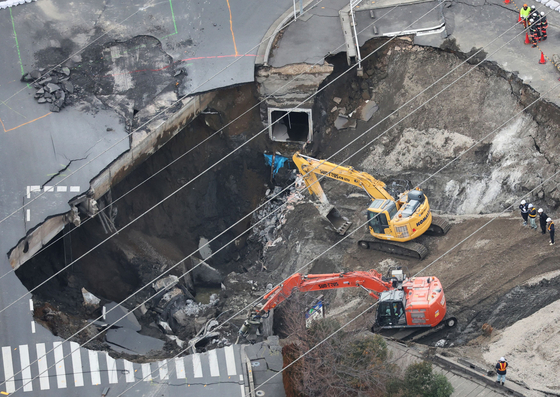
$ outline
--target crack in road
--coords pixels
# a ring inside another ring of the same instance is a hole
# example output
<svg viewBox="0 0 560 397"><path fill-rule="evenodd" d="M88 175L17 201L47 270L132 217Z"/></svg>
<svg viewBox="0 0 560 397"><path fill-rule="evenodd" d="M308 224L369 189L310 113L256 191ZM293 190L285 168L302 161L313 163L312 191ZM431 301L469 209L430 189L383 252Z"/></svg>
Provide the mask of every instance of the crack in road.
<svg viewBox="0 0 560 397"><path fill-rule="evenodd" d="M50 182L62 173L68 169L73 162L78 161L85 160L89 157L88 156L81 158L77 159L73 159L69 161L69 162L65 167L61 169L50 178L43 184L41 185L41 189L44 189L44 186Z"/></svg>

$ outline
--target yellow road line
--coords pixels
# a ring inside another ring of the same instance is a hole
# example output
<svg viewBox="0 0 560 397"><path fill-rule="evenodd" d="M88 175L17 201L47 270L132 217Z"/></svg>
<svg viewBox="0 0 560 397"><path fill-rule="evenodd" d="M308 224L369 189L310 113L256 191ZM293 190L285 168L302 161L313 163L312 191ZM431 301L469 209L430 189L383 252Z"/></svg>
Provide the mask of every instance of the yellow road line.
<svg viewBox="0 0 560 397"><path fill-rule="evenodd" d="M232 36L235 52L236 57L238 54L238 52L236 44L235 37L233 29L232 15L229 0L226 0L228 5L229 13L230 29Z"/></svg>
<svg viewBox="0 0 560 397"><path fill-rule="evenodd" d="M51 112L48 113L44 115L27 122L19 125L13 128L9 129L6 130L5 126L3 122L0 117L0 122L2 125L3 129L5 133L19 128L26 125L34 122L47 116L53 113Z"/></svg>

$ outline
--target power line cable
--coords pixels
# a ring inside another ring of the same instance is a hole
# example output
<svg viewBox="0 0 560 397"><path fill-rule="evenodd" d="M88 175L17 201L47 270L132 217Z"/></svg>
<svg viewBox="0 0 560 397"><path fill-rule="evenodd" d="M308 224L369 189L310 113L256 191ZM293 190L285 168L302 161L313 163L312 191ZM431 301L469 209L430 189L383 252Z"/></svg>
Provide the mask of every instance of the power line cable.
<svg viewBox="0 0 560 397"><path fill-rule="evenodd" d="M530 104L510 118L505 122L497 128L495 129L480 140L476 142L470 147L464 151L459 155L437 171L438 174L442 170L448 166L477 145L489 136L497 131L526 110L542 98L538 98ZM294 274L299 272L308 266L315 261L320 257L326 253L346 239L369 222L368 220L339 241L320 254L312 260L295 272ZM221 328L223 325L239 315L244 310L249 307L253 306L264 297L264 295L259 298L231 317L218 326L212 329L215 330ZM425 102L404 118L406 118L417 111L427 103L444 91L442 90ZM485 61L481 61L458 79L456 80L445 88L446 89L484 62ZM380 135L367 144L344 161L345 162L350 158L354 156L366 147L368 146L376 140L379 139ZM385 131L382 135L388 131L405 119L403 119L398 122ZM187 351L189 347L188 347L177 354L174 358L178 357L178 356ZM558 84L549 90L545 94L551 91L559 86ZM334 170L340 166L340 165L332 169ZM424 181L419 184L426 183ZM281 284L282 283L278 283L277 286ZM125 392L129 390L129 387ZM430 179L433 175L429 177ZM503 47L502 46L498 51ZM471 55L475 56L476 54ZM320 177L323 178L324 176ZM133 387L134 385L130 386Z"/></svg>
<svg viewBox="0 0 560 397"><path fill-rule="evenodd" d="M309 66L307 70L294 77L289 81L275 91L222 127L195 145L163 167L156 172L152 174L134 187L123 194L115 200L112 201L111 206L123 198L134 191L138 188L193 151L220 133L238 120L273 96L280 91L287 87L290 83L294 82L300 77L310 71L323 60L319 60L314 64ZM61 236L45 245L30 258L28 260L38 255L91 220L95 218L98 214L106 208L106 206L91 217L89 217L77 227L70 230ZM400 6L397 5L380 17L359 32L359 35ZM10 274L16 271L12 269L0 276L0 280L9 274ZM344 42L330 53L335 52L346 45ZM168 140L164 145L168 143Z"/></svg>
<svg viewBox="0 0 560 397"><path fill-rule="evenodd" d="M177 193L185 188L217 165L221 163L232 155L238 150L247 145L255 139L262 133L267 130L267 126L259 132L244 142L235 149L227 154L183 185L152 206L108 237L55 273L26 293L0 310L0 314L11 306L48 282L113 237L133 224L145 215L150 212L155 208L169 199ZM274 123L278 122L312 98L335 82L347 73L353 69L353 66L308 97L299 104L284 115ZM154 282L160 277L172 270L186 259L185 259L169 269L148 284L146 284L126 299L135 295ZM191 256L202 248L208 246L221 235L225 233L225 231L201 247L196 251L191 254ZM369 55L368 57L372 55L396 38L393 37ZM411 26L439 6L437 5L406 28ZM257 211L260 207L245 216L242 220L253 213ZM226 230L227 231L241 222L241 220ZM271 201L282 192L268 200ZM355 138L351 143L355 142L359 138Z"/></svg>
<svg viewBox="0 0 560 397"><path fill-rule="evenodd" d="M419 108L422 107L423 105L429 102L429 101L431 101L431 99L432 99L438 95L439 95L439 93L443 92L444 90L440 91L438 94L436 94L436 96L432 97L430 100L427 101L423 103L425 103L420 106L415 111L418 110ZM464 74L463 76L461 76L461 79L464 75L468 74L470 71L474 70L474 69L476 66L479 66L482 62L484 62L484 61L482 61L479 64L475 65L475 67L472 68L469 72L468 72ZM456 80L448 86L446 87L446 89L449 88L451 85L453 85L454 83L457 82L459 79ZM174 265L177 266L179 264L182 263L184 260L188 258L184 258L183 260L180 261L180 262L179 261L177 265ZM75 335L72 335L70 338L78 334L78 333L81 332L83 329L77 332ZM94 338L91 339L86 342L82 346L90 342L90 341L93 340ZM183 276L189 273L190 271L192 271L193 269L196 268L196 266L192 269L187 272ZM121 317L119 320L116 321L115 323L121 320L120 319L124 318L125 316ZM240 235L242 235L245 234L248 230L242 233ZM135 308L133 311L136 310L137 308L141 306L140 304L139 306ZM229 245L231 242L235 240L230 241L230 243L227 244L226 246ZM146 300L144 303L150 300L151 298L148 299L148 300ZM471 57L476 55L476 53L472 55ZM346 146L347 146L354 142L355 140ZM432 87L434 84L438 82L436 82L432 84ZM348 71L345 72L345 73L349 71L350 69L353 69L351 68L349 69ZM396 110L395 112L398 111L400 108ZM377 140L381 135L376 138ZM64 357L63 357L63 359L68 356L68 355ZM223 247L220 250L226 247L225 246ZM129 298L125 299L125 302ZM169 269L167 272L172 269ZM369 57L371 54L368 55ZM465 61L462 63L467 62ZM136 293L131 296L135 295ZM430 88L431 86L427 88ZM318 92L314 94L317 94ZM402 106L405 106L406 104ZM369 130L365 132L368 132ZM358 139L359 137L355 139ZM413 22L414 23L417 21ZM501 49L503 46L500 48ZM341 150L343 150L342 148ZM56 365L56 363L54 365ZM366 59L366 58L363 58ZM384 131L387 132L387 131ZM375 141L375 138L374 141ZM218 251L216 252L217 253ZM339 77L341 77L339 76ZM446 77L444 76L444 77ZM337 152L337 153L339 153ZM197 251L199 251L197 250ZM193 255L191 254L191 255ZM189 256L189 257L191 257ZM230 321L228 320L228 321ZM86 329L84 328L84 329Z"/></svg>
<svg viewBox="0 0 560 397"><path fill-rule="evenodd" d="M347 73L355 67L355 65L354 65L327 85L321 89L316 92L297 106L299 106L317 94L324 89L329 85L333 83L341 77L346 73ZM107 312L107 313L113 310L118 306L120 306L127 300L135 295L149 285L151 284L149 283L145 285L141 288L141 289L137 291L108 311ZM166 274L174 268L190 257L195 253L199 251L197 250L187 257L180 261L161 275L157 277L154 281L158 278ZM396 38L398 36L394 36L375 51L368 55L368 57L372 55L377 51L390 42ZM410 26L411 26L419 20L430 13L432 11L440 5L438 5L426 13L417 20L413 22ZM90 325L84 327L68 338L65 340L67 341L71 338L77 335L85 329ZM228 245L235 240L236 239L234 239L214 253L212 255L216 254ZM190 272L200 265L200 264L191 269L185 273L182 277ZM114 322L112 325L116 324L119 321L126 316L127 315L125 315ZM82 346L83 346L96 338L94 337L89 340L81 345ZM226 232L228 231L226 230L216 237L215 236L214 240L216 239ZM248 232L251 229L249 229L244 232L240 234L240 236ZM282 192L277 194L277 195L270 199L271 200L275 198L282 193ZM149 301L153 296L152 296L143 303L145 303ZM204 246L210 244L213 240L205 244ZM133 311L137 309L142 305L140 305L134 309L133 310ZM29 366L35 363L37 360L32 363L31 362ZM94 321L101 319L101 316L95 320ZM65 356L60 360L62 360L68 356L69 355ZM54 350L54 349L55 348L51 349L48 353ZM365 56L364 60L368 58L366 57ZM350 143L350 144L354 142L355 142L355 140ZM287 113L289 114L291 111ZM260 221L256 223L260 223ZM55 362L55 364L53 366L57 364ZM241 222L240 220L238 223ZM234 224L232 227L235 226ZM357 137L356 140L358 139ZM19 373L22 371L18 372Z"/></svg>
<svg viewBox="0 0 560 397"><path fill-rule="evenodd" d="M184 99L193 94L200 88L249 54L253 50L258 47L268 39L272 39L272 35L270 35L225 67L220 70L188 93L184 95L165 108L158 112L152 117L112 145L84 164L74 171L65 176L58 182L53 185L53 187L58 185L113 148L125 140L130 138L133 133L138 131L163 114L164 112L178 104ZM44 191L2 219L0 220L0 224L12 216L20 211L39 198L47 193ZM63 63L67 61L73 56L79 53L115 28L113 28L96 39L91 43L81 49L51 69L49 72ZM317 3L312 7L300 15L303 15L319 4L322 0L317 0ZM140 9L125 19L120 23L123 23L141 10ZM5 102L24 90L24 88L17 92L5 101ZM285 25L287 27L297 20L293 20ZM40 78L33 81L32 83L36 82L44 76L41 76ZM153 130L148 136L152 134Z"/></svg>
<svg viewBox="0 0 560 397"><path fill-rule="evenodd" d="M255 391L259 389L264 385L280 374L286 369L290 367L316 348L328 340L357 319L377 305L379 301L376 302L339 328L300 356L289 364L287 365L279 371L275 373L268 379L255 388ZM422 269L414 274L412 277L416 277L416 276L430 267L442 258L488 225L500 216L510 210L513 206L513 203L505 209L459 242ZM560 173L560 170L559 170L526 194L517 198L523 198L528 196L542 186L551 179ZM131 388L129 388L119 395L120 397Z"/></svg>

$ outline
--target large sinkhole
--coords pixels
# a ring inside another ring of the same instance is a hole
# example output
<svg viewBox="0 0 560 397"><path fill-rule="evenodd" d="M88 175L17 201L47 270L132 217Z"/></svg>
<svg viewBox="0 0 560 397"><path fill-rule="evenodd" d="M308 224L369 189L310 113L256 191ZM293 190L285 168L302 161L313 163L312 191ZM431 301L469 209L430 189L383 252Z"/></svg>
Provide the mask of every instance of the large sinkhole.
<svg viewBox="0 0 560 397"><path fill-rule="evenodd" d="M539 95L513 75L489 63L481 66L430 101L430 105L408 114L473 66L461 63L465 57L449 42L446 50L414 46L407 40L397 40L365 60L363 78L348 70L344 53L328 58L335 70L323 82L311 110L287 113L290 108L266 107L242 114L260 101L256 84L226 89L209 105L209 109L102 198L100 208L113 206L105 214L119 229L182 186L186 187L34 292L36 320L65 338L101 314L103 306L136 294L123 305L129 310L141 305L132 315L140 322L134 333L164 342L155 355L167 356L202 332L212 336L195 340L195 349L205 349L236 341L238 328L245 318L241 311L275 284L296 271L326 273L381 268L389 263L407 267L412 274L425 265L412 259L392 259L388 254L359 251L354 237L341 241L318 214L305 191L298 193L291 188L275 197L296 178L289 166L277 170L266 165L265 152L288 158L297 150L324 160L344 148L332 161L338 163L352 155L348 164L383 181L407 180L416 186L479 140L483 141L422 186L433 211L448 216L500 212L517 201L516 194L530 192L530 201L554 215L560 201L557 180L535 188L535 174L544 180L557 166L558 151L560 119L557 107L542 101L508 122L514 113L536 99ZM446 297L462 322L468 323L491 304L491 298L516 286L510 277L480 280L476 285L461 281L480 269L465 270L472 264L486 263L488 275L519 261L504 250L491 250L492 244L478 244L432 269L446 287ZM26 287L31 289L108 237L98 218L90 220L16 270ZM362 224L364 212L371 201L362 189L330 180L323 187L331 202L356 225ZM339 293L325 292L332 315L342 319L370 304L369 296L346 290ZM80 342L98 334L91 346L127 354L144 354L117 343L116 330L106 330L98 323L79 335ZM266 134L269 118L285 127L282 140ZM523 268L509 271L527 278L532 275L532 257L524 257ZM457 70L410 103L406 102L456 66ZM191 148L226 125L224 129L204 145L178 159ZM124 194L174 160L174 164L122 198ZM451 240L442 239L429 249L443 254ZM301 86L280 95L302 97L310 88ZM363 47L364 57L385 42L372 40ZM211 319L230 319L224 327L213 333ZM154 284L152 280L177 264L167 277ZM270 198L270 202L245 219L239 220ZM84 290L101 300L84 301ZM494 234L511 229L505 222ZM241 147L234 155L223 159L231 150ZM209 166L221 160L220 164L201 175ZM461 233L462 227L454 227L451 233ZM244 144L259 132L258 138ZM217 236L209 247L202 247Z"/></svg>

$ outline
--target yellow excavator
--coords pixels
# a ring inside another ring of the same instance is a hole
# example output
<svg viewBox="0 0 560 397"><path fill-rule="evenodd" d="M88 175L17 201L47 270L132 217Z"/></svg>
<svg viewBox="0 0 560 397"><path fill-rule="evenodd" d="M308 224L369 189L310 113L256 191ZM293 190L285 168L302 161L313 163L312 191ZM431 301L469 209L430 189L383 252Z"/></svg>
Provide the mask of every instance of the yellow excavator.
<svg viewBox="0 0 560 397"><path fill-rule="evenodd" d="M427 197L420 189L412 189L404 192L396 199L385 189L386 184L376 179L367 173L303 155L298 152L293 156L293 160L299 170L310 193L315 195L321 203L318 207L320 214L326 218L340 235L344 235L352 223L339 212L334 206L330 204L318 180L318 176L325 176L338 181L360 187L368 194L372 201L367 210L368 221L367 226L369 231L357 242L362 248L379 250L393 254L402 255L422 259L427 255L428 249L422 244L411 241L426 233L432 235L445 235L451 227L446 220L432 215Z"/></svg>

